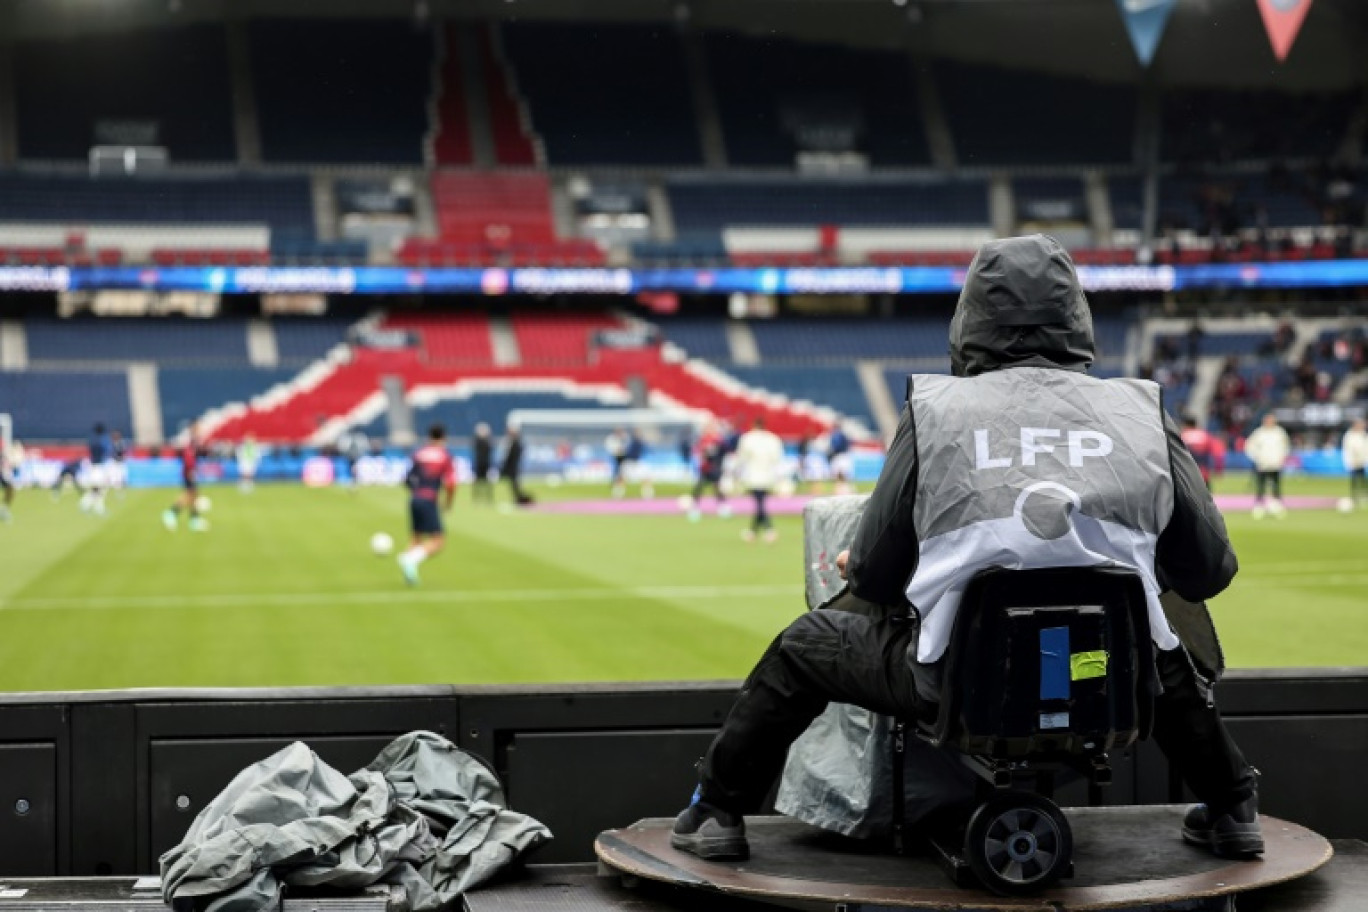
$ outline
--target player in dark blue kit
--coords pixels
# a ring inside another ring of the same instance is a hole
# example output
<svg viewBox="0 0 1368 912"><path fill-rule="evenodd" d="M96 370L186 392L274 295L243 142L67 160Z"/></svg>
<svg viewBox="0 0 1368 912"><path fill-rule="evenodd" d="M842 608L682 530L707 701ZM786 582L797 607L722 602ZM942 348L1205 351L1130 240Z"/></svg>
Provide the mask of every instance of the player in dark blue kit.
<svg viewBox="0 0 1368 912"><path fill-rule="evenodd" d="M105 494L109 484L110 469L109 464L113 450L111 439L104 425L96 423L88 445L87 486L81 497L80 505L82 512L91 512L101 516L105 514Z"/></svg>
<svg viewBox="0 0 1368 912"><path fill-rule="evenodd" d="M411 544L409 548L398 556L398 562L408 585L415 585L419 582L418 567L422 562L440 552L444 544L444 530L438 504L439 495L442 499L441 510L450 510L454 501L456 482L455 465L445 445L445 429L440 424L430 427L427 443L416 451L405 482L410 491Z"/></svg>

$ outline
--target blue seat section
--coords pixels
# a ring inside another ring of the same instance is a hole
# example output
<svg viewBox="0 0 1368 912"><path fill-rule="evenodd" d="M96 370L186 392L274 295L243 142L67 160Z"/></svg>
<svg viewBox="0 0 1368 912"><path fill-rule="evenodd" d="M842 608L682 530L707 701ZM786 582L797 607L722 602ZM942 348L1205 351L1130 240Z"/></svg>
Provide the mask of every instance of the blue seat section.
<svg viewBox="0 0 1368 912"><path fill-rule="evenodd" d="M248 358L245 321L231 319L211 320L106 318L102 319L32 320L26 323L28 354L33 361L96 362L139 360L170 364L247 364Z"/></svg>
<svg viewBox="0 0 1368 912"><path fill-rule="evenodd" d="M312 201L307 177L182 178L178 179L96 179L68 176L25 176L0 174L0 221L119 223L187 223L220 224L267 223L275 230L290 229L313 233Z"/></svg>
<svg viewBox="0 0 1368 912"><path fill-rule="evenodd" d="M1119 368L1126 354L1127 335L1133 323L1132 317L1125 315L1093 312L1093 322L1095 349L1097 357L1095 365L1091 373L1097 374L1099 366L1104 365L1113 368Z"/></svg>
<svg viewBox="0 0 1368 912"><path fill-rule="evenodd" d="M287 317L272 319L279 360L283 363L292 364L305 363L321 358L337 345L345 342L353 320L322 317Z"/></svg>
<svg viewBox="0 0 1368 912"><path fill-rule="evenodd" d="M272 162L315 162L421 164L430 92L433 42L430 33L400 18L353 20L319 18L306 20L254 19L248 23L252 70L263 157Z"/></svg>
<svg viewBox="0 0 1368 912"><path fill-rule="evenodd" d="M1087 222L1089 218L1083 182L1080 178L1041 178L1019 177L1012 181L1017 221L1076 222Z"/></svg>
<svg viewBox="0 0 1368 912"><path fill-rule="evenodd" d="M1241 227L1253 227L1261 223L1273 228L1318 226L1324 222L1317 185L1304 173L1288 172L1281 176L1250 174L1173 175L1162 178L1160 184L1159 224L1171 228L1186 228L1205 235L1215 229L1228 233Z"/></svg>
<svg viewBox="0 0 1368 912"><path fill-rule="evenodd" d="M270 250L274 261L283 261L363 263L367 260L369 248L366 240L342 239L330 241L322 241L315 238L312 228L305 230L295 228L272 232Z"/></svg>
<svg viewBox="0 0 1368 912"><path fill-rule="evenodd" d="M767 362L826 360L877 359L942 359L949 370L948 341L949 316L944 318L850 319L781 319L769 321L751 321L751 327L763 360Z"/></svg>
<svg viewBox="0 0 1368 912"><path fill-rule="evenodd" d="M276 385L287 381L297 374L294 369L263 369L241 367L237 368L160 368L158 377L164 432L168 437L179 432L208 411L232 403L245 403Z"/></svg>
<svg viewBox="0 0 1368 912"><path fill-rule="evenodd" d="M221 25L199 24L182 27L19 41L13 51L19 156L29 159L85 159L94 144L159 145L166 147L173 161L232 161L236 160L226 36Z"/></svg>
<svg viewBox="0 0 1368 912"><path fill-rule="evenodd" d="M1143 227L1144 201L1143 178L1138 175L1113 175L1106 180L1114 228L1119 230L1140 231Z"/></svg>
<svg viewBox="0 0 1368 912"><path fill-rule="evenodd" d="M506 427L509 412L519 409L549 409L578 410L624 408L624 403L604 404L593 398L575 398L551 392L481 392L464 399L447 399L429 407L413 409L414 426L421 435L433 423L442 423L450 436L470 436L477 422L487 422L497 435ZM382 416L359 429L370 436L384 437L388 435L388 417Z"/></svg>
<svg viewBox="0 0 1368 912"><path fill-rule="evenodd" d="M43 441L75 441L87 439L97 422L129 434L132 424L126 372L122 371L6 371L0 373L0 407L13 417L15 437L26 442Z"/></svg>
<svg viewBox="0 0 1368 912"><path fill-rule="evenodd" d="M854 366L742 366L719 365L727 373L748 385L785 396L792 400L803 400L831 408L843 416L862 420L871 430L877 426Z"/></svg>
<svg viewBox="0 0 1368 912"><path fill-rule="evenodd" d="M1317 188L1304 181L1304 176L1288 175L1286 179L1281 181L1262 176L1248 177L1242 182L1240 196L1250 208L1250 222L1257 225L1260 221L1260 209L1268 227L1300 227L1321 225L1325 220L1319 204Z"/></svg>
<svg viewBox="0 0 1368 912"><path fill-rule="evenodd" d="M691 357L722 361L728 361L731 357L725 322L722 318L683 318L655 319L654 323L669 341L683 348Z"/></svg>
<svg viewBox="0 0 1368 912"><path fill-rule="evenodd" d="M1344 139L1354 110L1361 104L1361 90L1299 94L1263 89L1182 89L1163 92L1162 115L1161 160L1179 163L1208 163L1246 159L1329 158Z"/></svg>
<svg viewBox="0 0 1368 912"><path fill-rule="evenodd" d="M544 141L550 164L696 165L702 163L701 141L698 135L682 45L677 31L668 25L535 23L523 22L502 25L503 48L517 75L518 86L529 105L533 125Z"/></svg>
<svg viewBox="0 0 1368 912"><path fill-rule="evenodd" d="M1251 332L1207 332L1202 336L1198 351L1201 356L1226 356L1230 355L1253 356L1265 352L1273 352L1274 338L1272 331L1253 331ZM1156 336L1155 343L1165 338L1170 339L1177 351L1185 353L1188 351L1188 338L1184 335Z"/></svg>
<svg viewBox="0 0 1368 912"><path fill-rule="evenodd" d="M709 33L705 40L707 57L730 164L748 166L793 166L799 146L797 136L799 129L819 133L833 129L853 132L854 149L865 152L874 166L900 166L929 164L930 156L917 99L915 79L906 52L788 41L769 34L762 38L730 33Z"/></svg>
<svg viewBox="0 0 1368 912"><path fill-rule="evenodd" d="M632 249L634 258L648 263L707 262L727 259L727 251L722 236L716 231L703 231L679 236L675 241L641 241L634 244Z"/></svg>
<svg viewBox="0 0 1368 912"><path fill-rule="evenodd" d="M989 222L987 185L983 179L947 179L923 182L870 180L853 181L786 178L714 179L675 178L667 183L676 227L682 231L719 231L729 225L772 226L814 226L824 224L876 226L987 226Z"/></svg>
<svg viewBox="0 0 1368 912"><path fill-rule="evenodd" d="M944 106L961 166L1000 164L1109 164L1133 161L1138 95L1135 85L1096 82L1085 79L949 61L937 61L934 68L938 90Z"/></svg>

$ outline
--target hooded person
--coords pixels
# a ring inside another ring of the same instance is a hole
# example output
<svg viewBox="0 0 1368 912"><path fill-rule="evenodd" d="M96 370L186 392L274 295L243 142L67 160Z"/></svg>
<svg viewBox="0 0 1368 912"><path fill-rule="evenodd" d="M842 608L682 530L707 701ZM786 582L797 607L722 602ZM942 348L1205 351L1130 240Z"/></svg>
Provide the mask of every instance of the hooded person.
<svg viewBox="0 0 1368 912"><path fill-rule="evenodd" d="M867 603L905 608L878 615L834 610L805 612L773 641L752 672L702 762L693 802L675 819L672 846L710 860L749 855L742 815L757 812L783 767L789 747L831 701L909 720L926 716L939 698L939 674L960 596L975 573L992 566L1015 568L1121 566L1136 572L1144 586L1161 692L1156 698L1153 738L1201 802L1185 816L1182 837L1229 858L1261 854L1256 774L1231 739L1215 706L1211 688L1224 667L1219 644L1203 602L1227 588L1238 568L1221 517L1153 382L1088 377L1094 354L1091 314L1071 259L1055 239L1038 235L986 243L971 263L950 329L952 376L914 375L883 470L856 529L846 566L850 592Z"/></svg>

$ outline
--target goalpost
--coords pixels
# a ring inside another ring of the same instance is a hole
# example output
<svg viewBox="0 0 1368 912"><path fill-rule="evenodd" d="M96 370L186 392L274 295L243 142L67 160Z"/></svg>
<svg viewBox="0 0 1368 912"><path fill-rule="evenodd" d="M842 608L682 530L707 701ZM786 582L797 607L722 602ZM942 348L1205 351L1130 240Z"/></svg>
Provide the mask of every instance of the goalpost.
<svg viewBox="0 0 1368 912"><path fill-rule="evenodd" d="M0 452L8 453L12 444L13 434L13 424L11 415L7 413L0 413Z"/></svg>
<svg viewBox="0 0 1368 912"><path fill-rule="evenodd" d="M680 440L694 436L705 419L689 413L642 408L608 408L604 409L516 409L508 412L508 422L519 427L526 445L538 444L555 445L567 443L573 446L588 445L601 448L610 434L619 429L636 431L646 445L653 449L666 446L677 447Z"/></svg>

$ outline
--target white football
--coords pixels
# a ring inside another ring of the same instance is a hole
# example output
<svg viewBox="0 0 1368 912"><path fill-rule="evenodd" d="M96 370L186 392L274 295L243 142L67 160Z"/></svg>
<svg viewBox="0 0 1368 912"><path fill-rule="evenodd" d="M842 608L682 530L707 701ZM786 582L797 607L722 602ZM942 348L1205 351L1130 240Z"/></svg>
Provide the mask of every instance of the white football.
<svg viewBox="0 0 1368 912"><path fill-rule="evenodd" d="M1351 498L1345 497L1339 499L1337 503L1337 508L1340 512L1345 513L1353 512L1355 506L1354 502Z"/></svg>
<svg viewBox="0 0 1368 912"><path fill-rule="evenodd" d="M384 556L388 555L393 551L394 545L394 540L389 534L382 532L377 532L371 538L371 550L378 556Z"/></svg>
<svg viewBox="0 0 1368 912"><path fill-rule="evenodd" d="M212 510L212 501L207 495L199 495L195 501L195 507L198 513L206 513Z"/></svg>
<svg viewBox="0 0 1368 912"><path fill-rule="evenodd" d="M693 508L694 504L693 499L689 494L683 494L678 497L676 502L678 509L682 512L686 512Z"/></svg>

